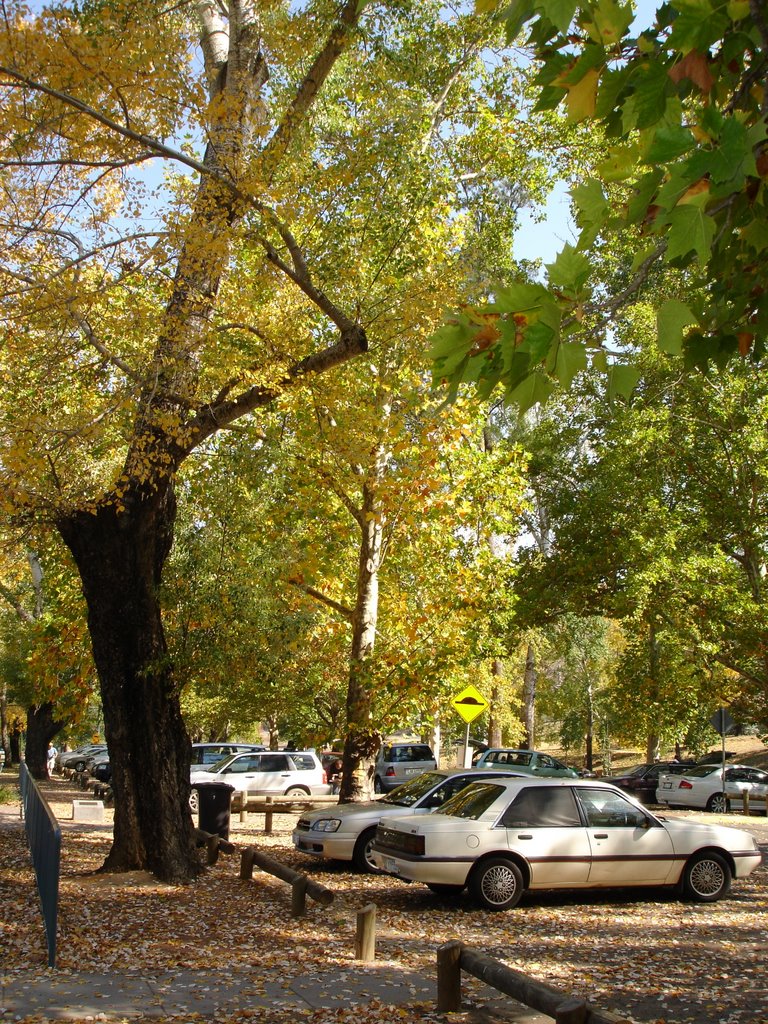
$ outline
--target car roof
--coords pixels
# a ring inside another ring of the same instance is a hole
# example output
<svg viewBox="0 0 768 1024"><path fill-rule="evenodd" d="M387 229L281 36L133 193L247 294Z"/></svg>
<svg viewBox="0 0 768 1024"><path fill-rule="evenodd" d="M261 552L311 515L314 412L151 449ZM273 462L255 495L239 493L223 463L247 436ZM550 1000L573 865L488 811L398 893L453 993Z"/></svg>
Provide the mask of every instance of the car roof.
<svg viewBox="0 0 768 1024"><path fill-rule="evenodd" d="M509 777L506 772L494 772L493 776L486 780L481 780L481 784L487 783L500 785L508 789L519 788L543 787L553 788L560 787L599 788L608 791L617 791L617 787L609 782L596 779L572 777L542 777L526 775L520 775L513 777Z"/></svg>

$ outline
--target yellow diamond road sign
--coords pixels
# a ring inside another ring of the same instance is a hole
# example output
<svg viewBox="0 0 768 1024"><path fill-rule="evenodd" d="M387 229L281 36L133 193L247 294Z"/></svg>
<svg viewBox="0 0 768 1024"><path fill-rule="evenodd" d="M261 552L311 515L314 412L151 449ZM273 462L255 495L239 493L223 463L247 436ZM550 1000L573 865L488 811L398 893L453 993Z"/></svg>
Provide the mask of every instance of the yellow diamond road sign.
<svg viewBox="0 0 768 1024"><path fill-rule="evenodd" d="M474 686L471 685L467 687L451 700L452 705L466 723L469 723L477 717L487 708L488 704L486 700Z"/></svg>

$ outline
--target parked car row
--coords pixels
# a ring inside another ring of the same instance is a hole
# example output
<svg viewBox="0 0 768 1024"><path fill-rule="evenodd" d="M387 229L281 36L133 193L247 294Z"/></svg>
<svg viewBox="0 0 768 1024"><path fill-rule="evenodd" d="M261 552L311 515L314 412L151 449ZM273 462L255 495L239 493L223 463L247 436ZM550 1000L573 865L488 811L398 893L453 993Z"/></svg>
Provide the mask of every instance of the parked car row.
<svg viewBox="0 0 768 1024"><path fill-rule="evenodd" d="M375 867L371 855L371 847L378 823L387 818L400 815L428 813L441 806L452 796L471 782L482 779L515 774L500 771L472 768L460 770L433 770L420 773L375 801L339 804L327 809L302 813L292 834L292 840L296 849L311 856L351 862L359 871L374 871Z"/></svg>

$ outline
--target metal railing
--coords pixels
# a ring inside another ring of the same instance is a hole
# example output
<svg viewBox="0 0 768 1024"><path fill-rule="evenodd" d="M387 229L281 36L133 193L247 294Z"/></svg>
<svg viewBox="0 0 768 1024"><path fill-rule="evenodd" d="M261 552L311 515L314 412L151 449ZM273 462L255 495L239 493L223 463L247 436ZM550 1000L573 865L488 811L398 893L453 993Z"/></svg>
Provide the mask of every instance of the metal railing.
<svg viewBox="0 0 768 1024"><path fill-rule="evenodd" d="M36 877L48 948L48 965L54 968L56 957L57 925L60 867L61 829L52 811L26 766L23 762L20 767L20 779L21 801L26 833Z"/></svg>

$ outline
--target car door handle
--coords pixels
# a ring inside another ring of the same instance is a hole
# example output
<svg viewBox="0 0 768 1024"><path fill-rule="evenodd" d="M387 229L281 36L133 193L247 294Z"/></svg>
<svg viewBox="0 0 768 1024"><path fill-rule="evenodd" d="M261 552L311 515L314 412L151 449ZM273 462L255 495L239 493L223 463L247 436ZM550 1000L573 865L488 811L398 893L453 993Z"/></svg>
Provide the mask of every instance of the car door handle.
<svg viewBox="0 0 768 1024"><path fill-rule="evenodd" d="M533 835L531 834L518 834L517 838L520 840L531 840L533 839Z"/></svg>
<svg viewBox="0 0 768 1024"><path fill-rule="evenodd" d="M601 833L599 834L595 834L594 837L596 839L607 839L609 834L605 833Z"/></svg>

